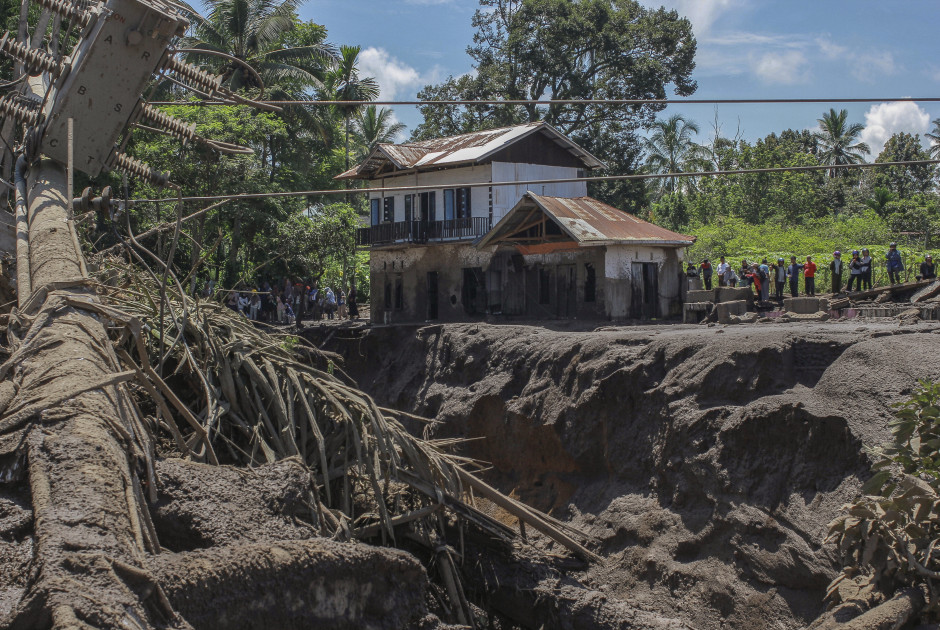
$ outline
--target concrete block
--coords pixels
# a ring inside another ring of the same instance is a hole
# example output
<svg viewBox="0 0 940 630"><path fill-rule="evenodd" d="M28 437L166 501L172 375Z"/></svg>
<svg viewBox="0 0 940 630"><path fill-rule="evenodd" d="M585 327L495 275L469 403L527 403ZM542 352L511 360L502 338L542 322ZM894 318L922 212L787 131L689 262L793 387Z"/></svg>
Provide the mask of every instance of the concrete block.
<svg viewBox="0 0 940 630"><path fill-rule="evenodd" d="M821 309L819 306L820 299L813 297L800 297L792 298L784 298L784 309L788 312L798 314L813 314L821 310L829 310L827 309ZM826 306L828 307L828 300Z"/></svg>
<svg viewBox="0 0 940 630"><path fill-rule="evenodd" d="M694 324L698 323L707 316L712 310L714 306L712 302L699 302L695 303L688 303L684 304L683 313L683 323L690 323Z"/></svg>
<svg viewBox="0 0 940 630"><path fill-rule="evenodd" d="M747 311L747 300L735 300L737 301L722 302L717 304L718 319L719 323L725 324L732 323L731 316L739 316L745 314Z"/></svg>
<svg viewBox="0 0 940 630"><path fill-rule="evenodd" d="M720 287L715 290L715 302L720 303L738 301L744 300L749 306L753 304L754 296L753 290L749 287Z"/></svg>
<svg viewBox="0 0 940 630"><path fill-rule="evenodd" d="M940 281L937 281L919 290L912 296L911 301L913 303L921 302L933 297L940 295Z"/></svg>
<svg viewBox="0 0 940 630"><path fill-rule="evenodd" d="M684 301L687 303L694 303L715 302L715 289L711 290L689 290Z"/></svg>

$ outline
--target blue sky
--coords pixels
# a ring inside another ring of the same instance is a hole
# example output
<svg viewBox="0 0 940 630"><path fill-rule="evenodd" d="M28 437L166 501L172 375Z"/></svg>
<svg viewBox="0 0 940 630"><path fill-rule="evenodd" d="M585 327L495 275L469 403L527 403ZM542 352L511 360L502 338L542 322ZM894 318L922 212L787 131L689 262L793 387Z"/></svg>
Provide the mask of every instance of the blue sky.
<svg viewBox="0 0 940 630"><path fill-rule="evenodd" d="M699 85L697 98L844 97L867 98L936 96L940 89L940 58L936 54L937 0L640 0L644 5L674 8L691 20L698 43L697 66L693 75ZM376 77L383 89L382 99L413 99L423 85L469 71L471 61L465 51L473 36L470 19L478 4L473 0L310 0L301 8L301 17L326 25L332 43L362 45L362 71ZM754 140L776 130L812 128L829 105L811 104L803 105L723 105L717 110L723 135ZM864 138L876 153L891 134L898 131L923 134L940 115L940 103L833 104L850 110L850 120L867 124ZM715 114L713 105L670 106L666 113L679 112L698 122L702 129L701 142L710 136ZM411 128L421 121L415 108L398 107L396 116Z"/></svg>

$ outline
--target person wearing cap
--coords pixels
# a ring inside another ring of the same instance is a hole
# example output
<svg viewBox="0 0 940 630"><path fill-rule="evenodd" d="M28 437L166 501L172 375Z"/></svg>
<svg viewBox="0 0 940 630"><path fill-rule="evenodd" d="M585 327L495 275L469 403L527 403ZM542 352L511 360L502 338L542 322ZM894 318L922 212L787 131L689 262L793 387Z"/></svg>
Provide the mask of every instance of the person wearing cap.
<svg viewBox="0 0 940 630"><path fill-rule="evenodd" d="M892 242L886 255L886 263L890 284L897 284L901 282L900 274L904 271L904 267L900 253L897 249L897 244Z"/></svg>
<svg viewBox="0 0 940 630"><path fill-rule="evenodd" d="M841 259L841 252L837 249L833 255L833 260L830 262L829 267L831 274L831 279L832 293L836 294L841 291L842 283L842 276L844 267L844 263Z"/></svg>
<svg viewBox="0 0 940 630"><path fill-rule="evenodd" d="M935 265L930 254L927 254L923 263L920 264L920 273L917 277L918 280L925 280L936 279Z"/></svg>
<svg viewBox="0 0 940 630"><path fill-rule="evenodd" d="M860 252L857 250L853 250L852 254L852 258L849 264L850 276L846 288L846 292L851 292L853 288L853 285L856 285L856 290L861 290L862 282L862 265L860 259Z"/></svg>
<svg viewBox="0 0 940 630"><path fill-rule="evenodd" d="M689 290L701 290L701 285L698 268L696 266L694 262L689 262L687 266L686 275Z"/></svg>
<svg viewBox="0 0 940 630"><path fill-rule="evenodd" d="M787 273L787 269L784 258L778 258L776 264L771 267L775 284L775 299L782 303L784 298L784 291L786 283Z"/></svg>
<svg viewBox="0 0 940 630"><path fill-rule="evenodd" d="M705 258L700 265L701 273L701 277L704 284L704 290L712 290L712 283L713 269L707 257Z"/></svg>
<svg viewBox="0 0 940 630"><path fill-rule="evenodd" d="M860 256L861 268L861 276L862 286L868 290L872 289L873 261L868 248L863 248Z"/></svg>
<svg viewBox="0 0 940 630"><path fill-rule="evenodd" d="M803 269L805 289L805 292L808 296L815 297L815 274L818 266L812 261L812 256L807 256L805 264L803 265Z"/></svg>

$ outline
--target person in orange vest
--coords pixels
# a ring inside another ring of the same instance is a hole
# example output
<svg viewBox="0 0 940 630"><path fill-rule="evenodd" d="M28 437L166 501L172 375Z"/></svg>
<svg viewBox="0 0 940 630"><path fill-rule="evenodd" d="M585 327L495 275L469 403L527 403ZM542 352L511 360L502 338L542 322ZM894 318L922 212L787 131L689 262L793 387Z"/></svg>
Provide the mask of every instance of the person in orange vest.
<svg viewBox="0 0 940 630"><path fill-rule="evenodd" d="M806 262L803 266L804 282L806 295L811 296L815 296L815 274L818 266L812 261L812 256L807 256Z"/></svg>

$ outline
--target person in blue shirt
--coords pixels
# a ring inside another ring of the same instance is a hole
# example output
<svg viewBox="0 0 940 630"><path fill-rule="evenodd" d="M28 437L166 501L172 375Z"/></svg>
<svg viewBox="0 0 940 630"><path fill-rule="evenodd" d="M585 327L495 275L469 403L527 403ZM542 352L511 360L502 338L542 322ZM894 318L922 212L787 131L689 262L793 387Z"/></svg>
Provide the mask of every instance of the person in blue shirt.
<svg viewBox="0 0 940 630"><path fill-rule="evenodd" d="M789 280L791 295L793 298L798 297L799 279L802 274L803 265L799 264L795 256L791 256L790 263L787 269L787 276Z"/></svg>
<svg viewBox="0 0 940 630"><path fill-rule="evenodd" d="M900 253L897 249L897 244L892 242L886 255L886 261L889 280L890 284L896 284L901 282L900 274L904 271L904 267Z"/></svg>

